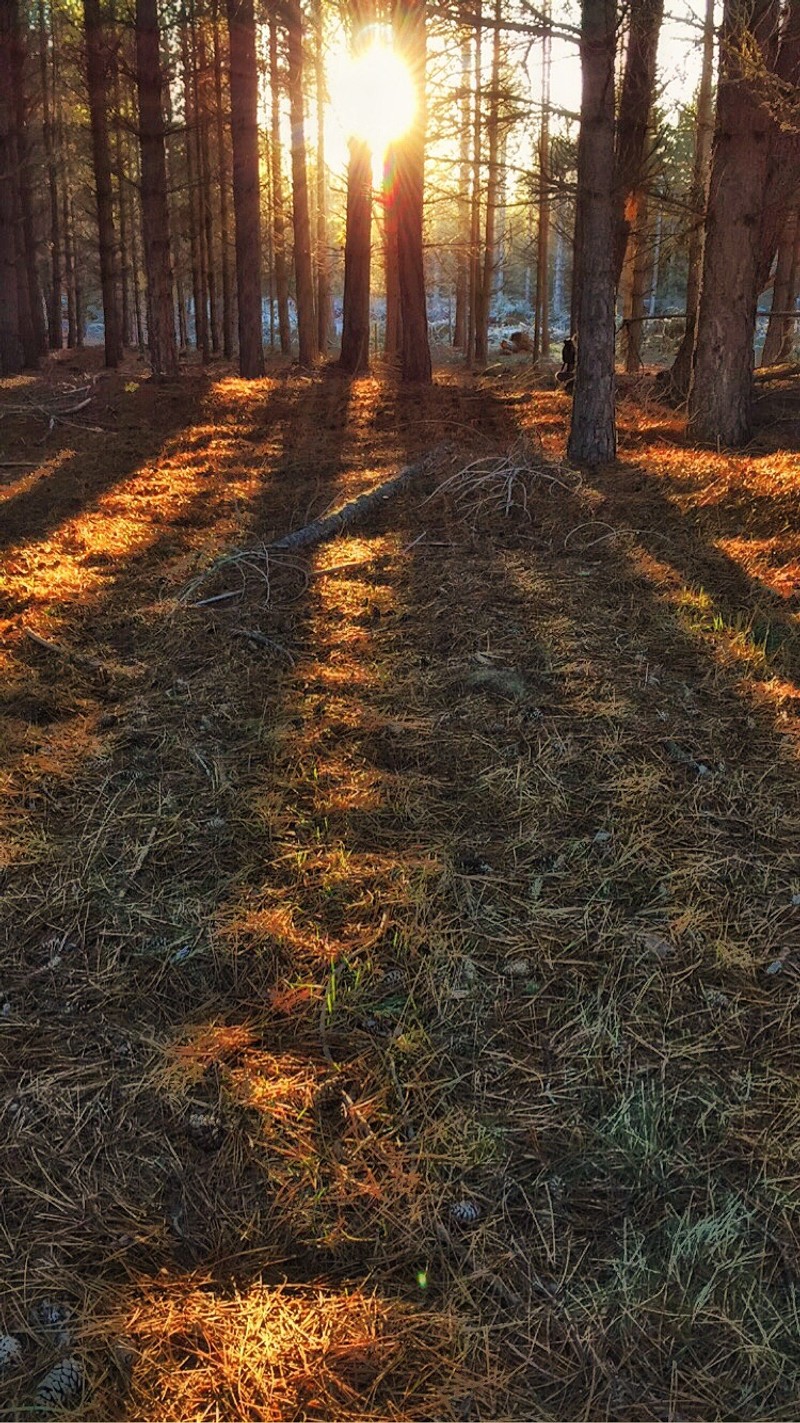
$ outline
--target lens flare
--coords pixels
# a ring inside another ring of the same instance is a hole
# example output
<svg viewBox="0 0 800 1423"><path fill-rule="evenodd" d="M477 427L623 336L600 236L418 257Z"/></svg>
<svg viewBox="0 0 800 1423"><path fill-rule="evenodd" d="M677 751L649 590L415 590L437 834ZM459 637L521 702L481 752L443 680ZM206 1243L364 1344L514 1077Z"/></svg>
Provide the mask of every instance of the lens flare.
<svg viewBox="0 0 800 1423"><path fill-rule="evenodd" d="M382 38L377 37L355 54L344 52L332 59L329 75L329 84L331 108L347 139L356 138L366 141L375 156L381 156L392 141L401 137L412 124L416 109L416 95L413 81L405 62Z"/></svg>

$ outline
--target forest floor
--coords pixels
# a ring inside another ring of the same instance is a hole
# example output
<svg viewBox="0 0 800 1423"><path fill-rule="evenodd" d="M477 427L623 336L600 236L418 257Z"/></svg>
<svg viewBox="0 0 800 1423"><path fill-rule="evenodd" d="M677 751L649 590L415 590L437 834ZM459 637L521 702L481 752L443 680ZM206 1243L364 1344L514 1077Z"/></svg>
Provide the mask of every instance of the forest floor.
<svg viewBox="0 0 800 1423"><path fill-rule="evenodd" d="M442 370L431 390L278 369L258 384L190 367L178 386L152 386L136 363L112 377L88 354L0 388L0 1042L1 1320L0 1418L54 1415L59 1399L88 1419L791 1419L800 1395L800 773L797 732L800 709L800 399L787 380L760 385L758 436L737 455L694 450L644 381L623 393L619 466L583 477L563 462L567 396L525 389L524 373L489 381ZM264 559L259 547L378 482L445 438L457 452L366 523L306 553ZM442 482L480 456L486 482ZM236 548L253 552L213 571L214 560Z"/></svg>

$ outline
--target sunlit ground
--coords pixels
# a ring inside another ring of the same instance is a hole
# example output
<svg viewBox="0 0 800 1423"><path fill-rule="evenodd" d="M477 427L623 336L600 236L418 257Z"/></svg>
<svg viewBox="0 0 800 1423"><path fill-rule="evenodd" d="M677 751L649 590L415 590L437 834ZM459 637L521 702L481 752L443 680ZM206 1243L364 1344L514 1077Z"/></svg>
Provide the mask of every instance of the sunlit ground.
<svg viewBox="0 0 800 1423"><path fill-rule="evenodd" d="M0 1143L6 1261L3 1325L22 1345L0 1382L3 1416L23 1416L48 1368L68 1355L82 1370L81 1418L791 1417L800 1382L791 1276L798 1245L797 914L798 521L791 452L767 447L723 458L684 446L677 418L654 405L623 405L620 469L582 480L553 462L529 471L528 519L472 514L457 496L409 495L360 528L299 558L263 558L263 543L366 488L447 433L509 450L523 421L554 462L562 458L567 399L554 391L512 405L501 382L483 393L445 373L434 391L407 402L382 380L193 378L176 401L124 375L89 414L118 438L56 429L37 469L4 486L3 687L0 693L4 1131Z"/></svg>

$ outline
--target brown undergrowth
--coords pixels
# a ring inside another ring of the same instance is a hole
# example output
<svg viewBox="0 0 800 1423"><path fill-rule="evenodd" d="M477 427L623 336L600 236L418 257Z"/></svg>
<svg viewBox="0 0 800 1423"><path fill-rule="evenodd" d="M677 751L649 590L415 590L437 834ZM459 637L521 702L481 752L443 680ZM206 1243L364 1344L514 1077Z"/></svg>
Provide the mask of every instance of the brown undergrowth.
<svg viewBox="0 0 800 1423"><path fill-rule="evenodd" d="M2 820L2 1331L20 1341L0 1375L0 1417L42 1414L41 1378L64 1356L76 1360L83 1393L63 1391L64 1404L84 1418L793 1418L798 1394L798 994L798 566L796 462L777 430L741 456L698 454L644 388L624 398L619 468L592 476L561 466L567 397L442 375L431 392L399 393L387 380L275 372L259 384L190 371L181 387L154 389L133 370L106 381L73 426L2 421L9 463L47 433L40 465L3 481ZM457 442L472 475L436 492L452 465L348 536L292 559L261 556L262 544L360 492L444 437ZM202 574L235 547L252 555Z"/></svg>

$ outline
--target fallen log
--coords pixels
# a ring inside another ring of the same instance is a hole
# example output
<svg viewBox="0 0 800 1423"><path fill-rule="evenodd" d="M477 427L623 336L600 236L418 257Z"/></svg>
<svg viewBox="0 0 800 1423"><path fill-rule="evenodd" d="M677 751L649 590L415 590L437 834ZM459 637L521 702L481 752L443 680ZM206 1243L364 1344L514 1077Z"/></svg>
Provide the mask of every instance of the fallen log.
<svg viewBox="0 0 800 1423"><path fill-rule="evenodd" d="M330 513L259 548L234 551L217 560L187 586L179 596L179 601L186 602L204 581L225 566L243 561L256 560L268 560L272 554L297 550L331 539L361 520L407 488L412 482L436 467L453 450L449 442L443 442L415 463L405 466L400 472Z"/></svg>

